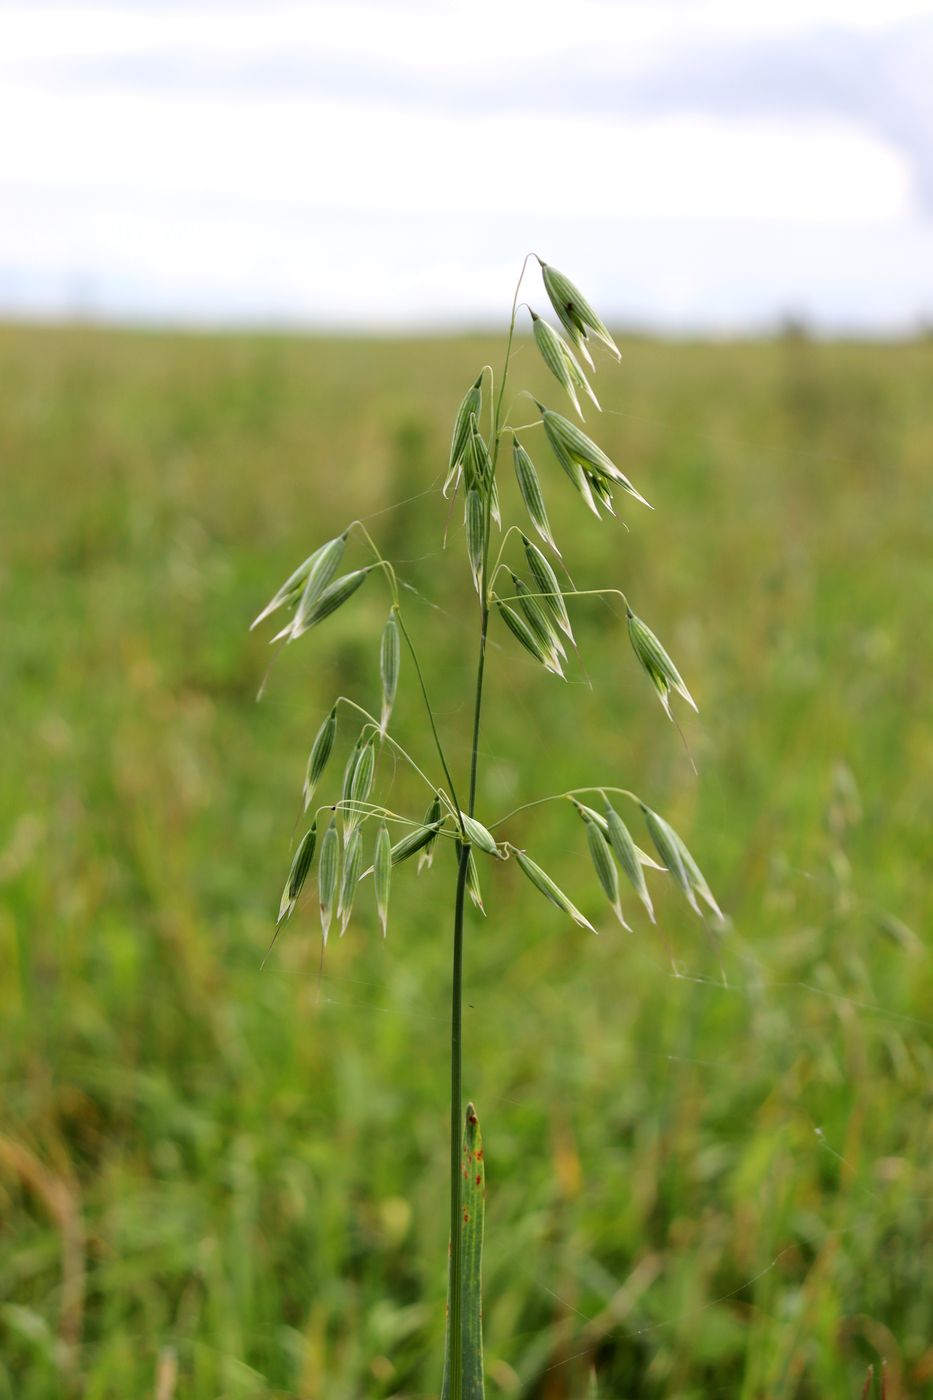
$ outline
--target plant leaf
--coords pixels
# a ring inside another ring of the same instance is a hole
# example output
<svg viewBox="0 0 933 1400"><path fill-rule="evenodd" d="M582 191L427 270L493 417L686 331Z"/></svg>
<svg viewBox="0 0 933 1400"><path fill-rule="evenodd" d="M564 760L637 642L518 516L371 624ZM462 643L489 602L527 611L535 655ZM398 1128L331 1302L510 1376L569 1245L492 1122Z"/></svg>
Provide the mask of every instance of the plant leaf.
<svg viewBox="0 0 933 1400"><path fill-rule="evenodd" d="M474 1106L468 1103L466 1110L462 1149L463 1178L461 1196L463 1220L461 1239L461 1333L462 1343L461 1390L462 1400L485 1400L482 1322L482 1262L485 1203L485 1173L483 1139ZM450 1331L449 1326L445 1346L445 1364L440 1400L450 1400Z"/></svg>

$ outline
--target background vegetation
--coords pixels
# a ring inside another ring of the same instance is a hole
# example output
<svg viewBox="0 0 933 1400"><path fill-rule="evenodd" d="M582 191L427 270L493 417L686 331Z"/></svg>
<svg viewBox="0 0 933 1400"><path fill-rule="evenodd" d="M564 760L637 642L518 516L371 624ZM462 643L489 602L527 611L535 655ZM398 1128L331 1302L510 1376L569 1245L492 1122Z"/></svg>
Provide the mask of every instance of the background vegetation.
<svg viewBox="0 0 933 1400"><path fill-rule="evenodd" d="M377 637L388 603L376 581L273 668L263 704L254 703L269 650L246 625L285 573L351 518L409 502L372 522L385 549L441 606L411 605L453 754L464 763L475 628L465 558L440 558L445 506L436 493L458 398L498 340L352 341L0 330L0 679L3 725L0 803L2 1122L0 1129L0 1397L120 1397L427 1397L437 1392L445 1284L448 907L455 862L442 850L429 874L399 871L387 944L365 899L319 982L317 916L310 900L259 973L288 860L309 740L337 692L377 703ZM488 820L541 793L599 779L635 786L684 833L734 924L717 949L684 904L657 883L661 923L682 976L630 898L631 937L605 912L572 811L545 806L511 828L601 928L598 940L573 927L512 869L484 870L489 919L469 915L466 1090L480 1107L488 1156L486 1331L490 1394L578 1400L593 1362L605 1396L854 1397L871 1361L888 1358L888 1396L922 1395L933 1382L931 977L921 938L933 912L930 888L933 344L820 345L794 339L724 346L626 341L621 370L602 369L600 439L657 506L596 530L540 450L549 510L580 587L616 579L674 654L702 710L687 731L699 778L631 656L622 619L596 600L574 609L585 662L562 687L496 628L479 814ZM402 686L398 735L415 747L423 728L414 685ZM398 800L407 776L383 770ZM540 374L526 347L519 378Z"/></svg>

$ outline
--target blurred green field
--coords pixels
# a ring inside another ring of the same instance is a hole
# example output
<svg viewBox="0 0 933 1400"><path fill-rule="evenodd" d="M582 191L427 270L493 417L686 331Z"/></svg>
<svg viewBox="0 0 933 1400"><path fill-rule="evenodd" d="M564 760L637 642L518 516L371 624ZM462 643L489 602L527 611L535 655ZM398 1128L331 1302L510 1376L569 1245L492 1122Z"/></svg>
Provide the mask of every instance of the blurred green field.
<svg viewBox="0 0 933 1400"><path fill-rule="evenodd" d="M0 328L0 695L0 930L2 1042L0 1149L0 1398L434 1397L443 1337L446 1237L448 966L454 862L444 849L428 874L399 870L385 945L366 897L344 940L331 940L321 982L316 907L308 899L260 973L297 820L307 745L336 693L378 703L377 644L388 602L376 579L276 665L258 706L269 636L246 631L252 615L309 549L361 514L416 591L407 603L458 772L466 762L476 616L460 539L441 556L445 508L436 491L457 401L498 340L357 341ZM684 724L699 776L633 661L621 619L595 601L574 608L583 661L563 687L495 629L478 811L487 821L540 794L594 781L634 786L681 829L732 919L717 948L688 909L655 881L661 924L681 975L631 898L632 936L606 915L573 813L561 803L526 813L509 828L600 926L595 940L542 901L511 866L483 870L489 917L468 916L465 1088L480 1109L487 1149L486 1329L489 1395L581 1400L594 1364L604 1397L859 1397L869 1364L887 1358L889 1400L933 1389L933 1020L929 961L933 642L933 344L823 345L792 338L765 344L626 344L621 370L601 369L599 436L656 506L597 527L538 448L551 517L579 588L616 582L670 647L701 706ZM416 690L405 662L396 733L432 766ZM386 764L378 791L420 815L424 794ZM523 345L515 374L562 407Z"/></svg>

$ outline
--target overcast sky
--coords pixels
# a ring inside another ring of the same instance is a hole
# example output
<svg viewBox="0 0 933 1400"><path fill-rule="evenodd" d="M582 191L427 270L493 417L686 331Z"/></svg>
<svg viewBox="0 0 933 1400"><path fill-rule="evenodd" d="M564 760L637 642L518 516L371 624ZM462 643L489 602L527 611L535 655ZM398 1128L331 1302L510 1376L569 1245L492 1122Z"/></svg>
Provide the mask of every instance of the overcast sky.
<svg viewBox="0 0 933 1400"><path fill-rule="evenodd" d="M360 326L478 324L502 317L523 254L531 248L569 273L613 317L669 329L755 327L795 313L827 329L902 329L933 320L933 6L908 0L475 0L350 0L297 4L224 0L126 0L121 4L0 0L0 314Z"/></svg>

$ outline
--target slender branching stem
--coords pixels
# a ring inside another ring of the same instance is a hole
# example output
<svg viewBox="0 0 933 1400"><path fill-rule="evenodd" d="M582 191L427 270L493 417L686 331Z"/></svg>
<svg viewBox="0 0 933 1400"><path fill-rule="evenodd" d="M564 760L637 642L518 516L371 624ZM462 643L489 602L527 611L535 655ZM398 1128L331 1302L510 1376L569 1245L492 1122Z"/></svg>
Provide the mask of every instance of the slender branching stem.
<svg viewBox="0 0 933 1400"><path fill-rule="evenodd" d="M456 790L437 727L423 672L416 649L403 617L400 603L397 576L393 567L382 555L362 521L356 519L349 528L357 528L363 535L376 558L378 566L383 568L390 586L397 622L412 658L433 737L443 771L449 787L458 822L464 835Z"/></svg>
<svg viewBox="0 0 933 1400"><path fill-rule="evenodd" d="M361 816L363 821L373 817L378 817L387 822L396 823L414 829L421 829L422 822L402 816L390 809L377 804L367 802L357 799L345 798L333 803L323 804L316 809L314 814L315 820L324 812L337 813L353 813Z"/></svg>
<svg viewBox="0 0 933 1400"><path fill-rule="evenodd" d="M442 798L446 796L426 774L404 747L395 740L387 731L383 737L392 747L412 768L415 772L433 792L438 793ZM337 706L342 705L352 709L362 715L373 724L374 728L378 731L380 727L379 722L369 711L348 697L340 695L336 702ZM450 803L451 812L454 806Z"/></svg>
<svg viewBox="0 0 933 1400"><path fill-rule="evenodd" d="M355 528L361 533L374 555L379 565L385 572L395 607L399 608L399 597L397 576L393 565L385 559L362 520L358 519L353 521L348 528L348 532Z"/></svg>
<svg viewBox="0 0 933 1400"><path fill-rule="evenodd" d="M613 588L601 589L573 589L562 590L557 594L550 591L534 593L529 591L521 595L516 594L508 595L496 595L498 600L504 602L521 601L521 598L548 598L558 596L565 598L600 596L615 596L619 598L628 606L628 601L625 594L621 590ZM508 566L498 565L500 569Z"/></svg>
<svg viewBox="0 0 933 1400"><path fill-rule="evenodd" d="M508 432L514 437L519 431L526 431L538 426L542 423L542 419L539 418L528 423L516 425L507 424L502 428L502 432Z"/></svg>
<svg viewBox="0 0 933 1400"><path fill-rule="evenodd" d="M432 733L443 771L450 789L450 794L454 807L457 820L461 827L461 833L465 835L462 824L461 810L454 783L447 761L437 727L434 713L428 693L423 673L413 641L402 617L401 610L397 609L396 614L400 630L411 655L422 694Z"/></svg>
<svg viewBox="0 0 933 1400"><path fill-rule="evenodd" d="M611 793L624 796L636 803L640 803L641 800L636 793L624 788L600 785L598 786L585 786L559 793L549 795L521 805L513 809L505 815L488 824L487 829L492 831L520 813L550 802L567 800L586 793Z"/></svg>
<svg viewBox="0 0 933 1400"><path fill-rule="evenodd" d="M503 373L496 402L493 430L494 444L492 454L494 467L500 429L502 420L501 415L502 403L506 387L517 313L519 292L529 258L537 255L529 253L524 260L513 298Z"/></svg>
<svg viewBox="0 0 933 1400"><path fill-rule="evenodd" d="M502 562L502 558L508 542L513 534L517 534L521 535L523 532L520 526L513 525L508 527L501 539L498 553L493 567L490 572L489 583L490 589L494 588L496 578L501 568L505 567Z"/></svg>

